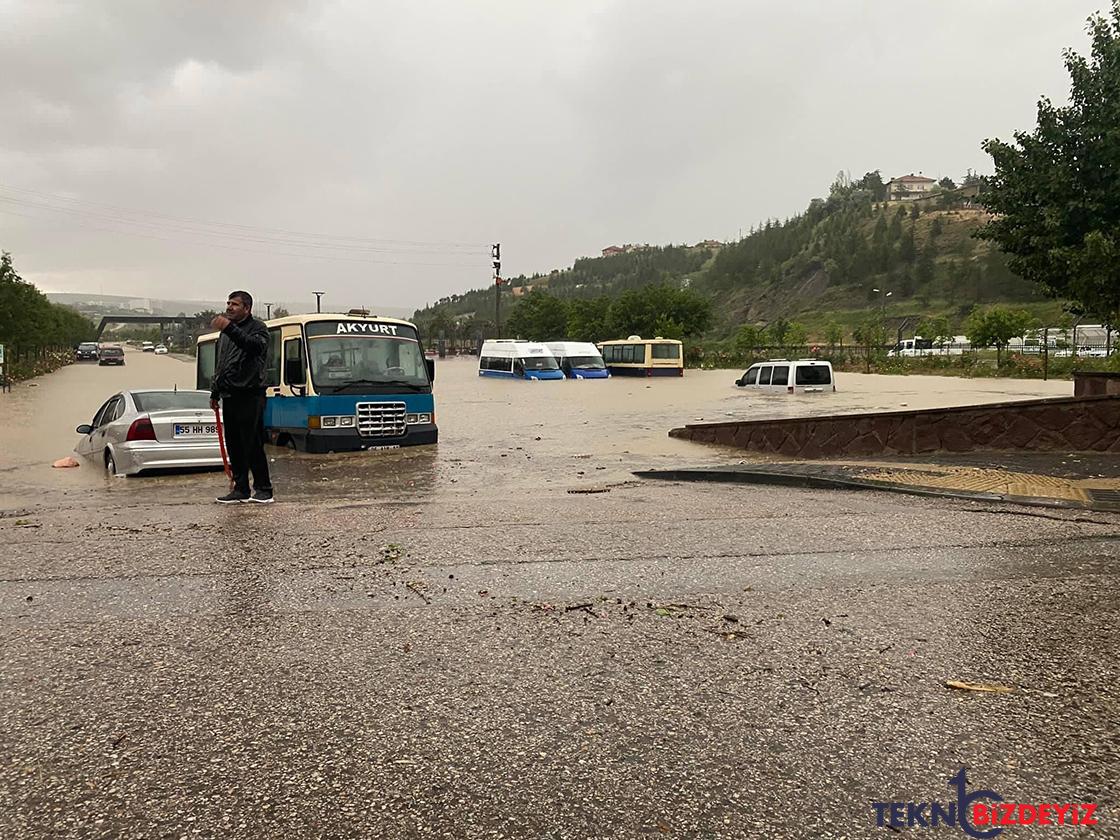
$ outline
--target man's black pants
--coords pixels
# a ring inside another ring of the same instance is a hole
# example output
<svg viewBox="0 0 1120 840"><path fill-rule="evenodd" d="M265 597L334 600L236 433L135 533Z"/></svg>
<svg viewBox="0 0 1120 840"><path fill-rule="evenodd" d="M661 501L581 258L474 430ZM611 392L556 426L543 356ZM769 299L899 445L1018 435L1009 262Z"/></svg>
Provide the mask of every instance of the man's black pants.
<svg viewBox="0 0 1120 840"><path fill-rule="evenodd" d="M272 492L267 459L264 449L265 437L263 419L266 397L262 394L238 394L222 397L222 412L227 450L234 479L235 491L248 495L250 491L249 473L252 472L254 490Z"/></svg>

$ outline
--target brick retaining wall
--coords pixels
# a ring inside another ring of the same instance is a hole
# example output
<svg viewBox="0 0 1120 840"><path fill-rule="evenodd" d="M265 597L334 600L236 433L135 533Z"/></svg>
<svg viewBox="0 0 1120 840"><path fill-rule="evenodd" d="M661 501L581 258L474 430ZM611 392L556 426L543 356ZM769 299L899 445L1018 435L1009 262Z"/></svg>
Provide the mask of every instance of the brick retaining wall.
<svg viewBox="0 0 1120 840"><path fill-rule="evenodd" d="M1120 453L1120 396L1092 396L1058 398L962 407L687 425L668 432L673 437L807 459L835 456L913 455L922 453L1025 450L1030 451L1087 451Z"/></svg>
<svg viewBox="0 0 1120 840"><path fill-rule="evenodd" d="M1074 397L1107 395L1120 396L1120 373L1091 371L1073 371Z"/></svg>

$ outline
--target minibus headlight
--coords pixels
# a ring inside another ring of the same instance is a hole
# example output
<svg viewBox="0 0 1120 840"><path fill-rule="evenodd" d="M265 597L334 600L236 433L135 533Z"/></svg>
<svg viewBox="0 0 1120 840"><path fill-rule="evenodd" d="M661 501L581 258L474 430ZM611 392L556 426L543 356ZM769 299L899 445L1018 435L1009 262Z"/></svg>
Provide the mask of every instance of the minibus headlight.
<svg viewBox="0 0 1120 840"><path fill-rule="evenodd" d="M351 427L355 425L355 416L341 416L339 419L339 425L346 427Z"/></svg>
<svg viewBox="0 0 1120 840"><path fill-rule="evenodd" d="M406 424L411 425L418 423L418 415L414 413L412 414L406 414Z"/></svg>
<svg viewBox="0 0 1120 840"><path fill-rule="evenodd" d="M323 429L324 428L337 427L339 418L336 416L323 416L321 419Z"/></svg>

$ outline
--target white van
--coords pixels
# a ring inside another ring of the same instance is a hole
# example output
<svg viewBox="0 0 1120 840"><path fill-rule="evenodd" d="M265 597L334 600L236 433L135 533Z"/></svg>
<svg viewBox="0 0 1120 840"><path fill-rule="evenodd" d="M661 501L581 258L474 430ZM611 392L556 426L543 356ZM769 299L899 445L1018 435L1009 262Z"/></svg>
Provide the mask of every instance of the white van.
<svg viewBox="0 0 1120 840"><path fill-rule="evenodd" d="M523 379L533 380L552 379L564 380L565 376L560 369L556 359L545 344L538 342L529 342L513 339L491 339L484 342L479 355L479 376Z"/></svg>
<svg viewBox="0 0 1120 840"><path fill-rule="evenodd" d="M809 359L795 360L776 359L752 365L735 384L739 386L767 392L780 393L809 393L836 392L835 381L831 363L824 360Z"/></svg>
<svg viewBox="0 0 1120 840"><path fill-rule="evenodd" d="M570 379L588 379L609 378L609 374L601 354L594 344L585 342L578 342L558 341L545 344L555 357L563 373Z"/></svg>

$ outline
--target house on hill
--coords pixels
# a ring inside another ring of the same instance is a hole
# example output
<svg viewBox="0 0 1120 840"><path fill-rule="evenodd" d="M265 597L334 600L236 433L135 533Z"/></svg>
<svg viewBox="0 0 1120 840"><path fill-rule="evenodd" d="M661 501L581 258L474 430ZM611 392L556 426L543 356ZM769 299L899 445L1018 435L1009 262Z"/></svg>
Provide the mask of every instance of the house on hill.
<svg viewBox="0 0 1120 840"><path fill-rule="evenodd" d="M935 179L912 174L892 179L887 185L887 201L904 201L924 198L930 195L937 183Z"/></svg>
<svg viewBox="0 0 1120 840"><path fill-rule="evenodd" d="M601 253L602 257L607 257L625 253L626 249L622 247L612 245L602 249Z"/></svg>

